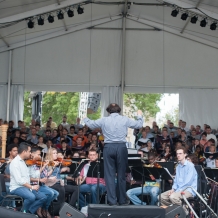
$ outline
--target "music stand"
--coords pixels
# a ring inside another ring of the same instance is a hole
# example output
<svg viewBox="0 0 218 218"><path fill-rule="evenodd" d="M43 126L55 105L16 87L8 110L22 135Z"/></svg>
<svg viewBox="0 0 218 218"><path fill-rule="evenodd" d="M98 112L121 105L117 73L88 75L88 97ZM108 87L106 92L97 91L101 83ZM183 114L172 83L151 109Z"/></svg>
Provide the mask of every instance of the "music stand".
<svg viewBox="0 0 218 218"><path fill-rule="evenodd" d="M161 183L162 179L167 180L173 180L173 178L169 172L166 168L162 168L150 167L144 167L144 171L146 174L146 171L149 172L149 175L152 175L156 178L154 179L159 179L159 190L160 188L159 201L160 205L158 206L161 206L161 192L162 188L161 187Z"/></svg>
<svg viewBox="0 0 218 218"><path fill-rule="evenodd" d="M218 182L218 168L205 168L204 171L207 177L217 182Z"/></svg>

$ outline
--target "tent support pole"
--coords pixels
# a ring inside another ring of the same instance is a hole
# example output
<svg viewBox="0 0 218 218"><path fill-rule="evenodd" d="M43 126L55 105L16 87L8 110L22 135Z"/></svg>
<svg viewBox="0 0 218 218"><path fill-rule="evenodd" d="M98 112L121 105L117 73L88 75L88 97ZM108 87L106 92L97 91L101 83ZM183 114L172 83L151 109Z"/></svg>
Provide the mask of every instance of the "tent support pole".
<svg viewBox="0 0 218 218"><path fill-rule="evenodd" d="M127 0L125 0L123 16L122 21L122 61L121 68L122 66L121 71L121 96L120 100L121 114L123 114L123 105L124 103L123 98L124 92L125 72L125 61L126 45L126 24L127 8Z"/></svg>
<svg viewBox="0 0 218 218"><path fill-rule="evenodd" d="M10 96L11 80L12 64L12 50L10 50L9 53L9 63L8 78L8 82L7 97L7 108L6 119L9 123L9 119L10 103Z"/></svg>

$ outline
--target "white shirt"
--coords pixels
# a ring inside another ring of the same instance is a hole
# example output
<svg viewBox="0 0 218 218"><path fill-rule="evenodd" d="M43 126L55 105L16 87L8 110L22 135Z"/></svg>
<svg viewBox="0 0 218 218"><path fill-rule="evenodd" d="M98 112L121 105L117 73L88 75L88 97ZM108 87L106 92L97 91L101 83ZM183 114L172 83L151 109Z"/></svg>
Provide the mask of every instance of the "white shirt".
<svg viewBox="0 0 218 218"><path fill-rule="evenodd" d="M12 191L18 188L23 187L24 184L26 183L30 184L30 179L28 167L26 166L25 161L21 159L19 155L17 155L12 161L10 164L10 188L9 186L10 191Z"/></svg>
<svg viewBox="0 0 218 218"><path fill-rule="evenodd" d="M216 140L215 141L215 145L217 146L217 139L215 135L213 134L207 134L207 138L206 136L207 140L212 139Z"/></svg>

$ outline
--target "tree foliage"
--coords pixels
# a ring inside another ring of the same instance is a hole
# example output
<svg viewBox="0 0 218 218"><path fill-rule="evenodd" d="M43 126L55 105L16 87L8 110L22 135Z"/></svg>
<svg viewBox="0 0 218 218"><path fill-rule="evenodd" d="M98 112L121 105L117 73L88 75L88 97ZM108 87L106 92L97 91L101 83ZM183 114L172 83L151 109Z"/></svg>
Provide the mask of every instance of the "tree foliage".
<svg viewBox="0 0 218 218"><path fill-rule="evenodd" d="M147 121L149 117L155 117L156 115L160 110L158 103L160 100L162 96L162 94L139 94L127 93L125 94L124 95L124 106L128 107L127 108L124 112L126 115L134 117L134 111L135 113L138 109L142 110L144 116ZM129 112L127 115L126 112L129 111Z"/></svg>
<svg viewBox="0 0 218 218"><path fill-rule="evenodd" d="M62 116L65 115L67 116L67 122L71 124L75 123L78 116L79 98L79 93L77 92L46 92L43 97L42 108L42 123L46 122L51 115L52 117L54 122L58 124L62 122ZM24 121L28 124L30 123L31 119L31 99L28 98L29 94L29 92L25 92L25 95L24 100L25 98L24 107ZM92 114L88 115L91 119L96 119L100 118L100 114L101 110L100 107L97 112Z"/></svg>

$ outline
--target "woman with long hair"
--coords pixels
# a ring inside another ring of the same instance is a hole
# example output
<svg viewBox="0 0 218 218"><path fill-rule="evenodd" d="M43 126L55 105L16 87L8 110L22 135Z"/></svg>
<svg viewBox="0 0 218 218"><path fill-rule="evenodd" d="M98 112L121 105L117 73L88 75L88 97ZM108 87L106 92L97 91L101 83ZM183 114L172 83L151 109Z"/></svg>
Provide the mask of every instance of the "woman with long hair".
<svg viewBox="0 0 218 218"><path fill-rule="evenodd" d="M52 171L50 175L51 180L52 182L50 187L58 191L59 193L58 201L61 203L65 202L65 192L71 193L72 194L71 197L69 204L74 207L76 206L76 204L78 193L78 188L77 186L69 185L65 185L61 178L60 173L67 172L71 171L69 167L62 167L61 164L61 160L60 162L56 161L57 159L58 154L57 149L53 148L50 148L47 153L46 158L46 160L49 160L50 162L54 162L55 166L54 167L50 166L47 168L49 168L49 172ZM59 165L56 164L58 163Z"/></svg>

